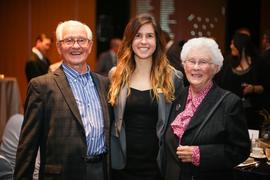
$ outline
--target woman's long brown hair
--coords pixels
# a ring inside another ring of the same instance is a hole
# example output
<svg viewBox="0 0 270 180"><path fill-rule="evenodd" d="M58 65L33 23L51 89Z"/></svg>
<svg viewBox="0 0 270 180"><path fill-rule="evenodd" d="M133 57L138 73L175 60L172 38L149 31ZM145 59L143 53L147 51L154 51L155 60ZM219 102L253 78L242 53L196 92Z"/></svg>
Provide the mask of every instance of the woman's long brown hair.
<svg viewBox="0 0 270 180"><path fill-rule="evenodd" d="M130 20L125 29L124 34L123 41L117 55L118 59L118 63L114 72L111 77L111 85L108 96L109 102L114 106L117 102L117 98L122 87L127 85L128 89L128 95L130 91L129 84L130 78L135 69L136 65L134 57L134 53L132 49L132 43L134 38L140 27L146 24L151 24L155 30L156 42L156 49L154 53L153 52L152 62L153 60L150 75L151 83L153 90L153 94L154 98L158 99L159 98L158 94L161 90L164 94L165 98L167 102L171 102L174 98L174 90L172 74L173 74L173 67L169 65L166 55L165 50L165 40L164 36L161 32L160 26L156 24L155 19L151 15L147 14L142 14Z"/></svg>

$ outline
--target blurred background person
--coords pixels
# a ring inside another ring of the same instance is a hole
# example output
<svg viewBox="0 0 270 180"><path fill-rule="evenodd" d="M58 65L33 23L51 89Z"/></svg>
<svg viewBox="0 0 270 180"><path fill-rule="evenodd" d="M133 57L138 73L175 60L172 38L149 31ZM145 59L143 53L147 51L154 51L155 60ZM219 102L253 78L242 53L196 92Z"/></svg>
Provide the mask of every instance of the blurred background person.
<svg viewBox="0 0 270 180"><path fill-rule="evenodd" d="M99 57L96 65L95 72L100 74L104 76L108 76L108 73L113 66L116 66L117 62L117 53L122 42L123 41L119 38L112 38L110 42L110 48L109 50L102 53L101 53Z"/></svg>
<svg viewBox="0 0 270 180"><path fill-rule="evenodd" d="M171 65L178 70L182 71L180 72L184 72L184 71L180 57L180 53L182 48L186 41L184 40L180 40L182 41L177 41L172 44L168 50L167 48L167 53L166 51L167 57Z"/></svg>
<svg viewBox="0 0 270 180"><path fill-rule="evenodd" d="M262 80L262 84L264 88L263 94L262 92L261 96L260 101L262 107L259 113L263 118L262 127L260 133L261 137L264 138L269 139L270 125L270 78L270 30L266 30L263 34L261 42L262 51L261 53L260 72L260 73Z"/></svg>
<svg viewBox="0 0 270 180"><path fill-rule="evenodd" d="M47 71L52 72L53 72L60 67L63 61L62 60L57 62L56 62L52 64L49 66L49 70Z"/></svg>
<svg viewBox="0 0 270 180"><path fill-rule="evenodd" d="M175 89L181 92L174 102L170 116L169 125L167 127L165 137L166 156L165 167L165 180L189 180L193 179L200 180L229 180L233 179L233 168L247 158L250 152L250 144L246 121L241 100L239 97L232 93L227 92L216 85L212 79L222 66L223 61L223 57L217 43L213 39L201 37L202 38L194 38L188 41L183 47L181 54L183 65L189 85L184 90ZM225 93L227 93L219 104L216 104ZM209 118L205 119L210 111L213 111Z"/></svg>
<svg viewBox="0 0 270 180"><path fill-rule="evenodd" d="M165 38L166 44L166 54L170 64L171 65L176 69L182 72L183 72L183 69L180 58L180 54L182 47L185 42L184 40L182 41L175 41L170 37L168 32L164 31L162 31L163 38Z"/></svg>
<svg viewBox="0 0 270 180"><path fill-rule="evenodd" d="M12 170L12 177L15 169L16 154L19 141L20 131L21 133L21 128L23 121L23 114L14 114L16 115L11 116L8 121L5 127L4 132L1 143L0 148L0 155L2 155L10 164L10 166ZM34 180L38 179L39 163L39 151L38 154L36 158L35 169L33 175L33 180Z"/></svg>
<svg viewBox="0 0 270 180"><path fill-rule="evenodd" d="M166 46L165 47L166 51L171 47L174 42L174 40L172 39L167 31L162 30L161 36L162 35L164 39L165 37Z"/></svg>
<svg viewBox="0 0 270 180"><path fill-rule="evenodd" d="M263 78L262 83L263 83L264 91L262 95L262 100L261 98L264 107L266 108L270 108L270 70L270 30L268 30L263 34L262 43L262 47L263 49L261 59L261 70L260 72L262 73L261 76Z"/></svg>
<svg viewBox="0 0 270 180"><path fill-rule="evenodd" d="M216 78L216 82L223 88L232 92L239 96L242 100L244 106L248 124L249 129L261 129L262 118L258 112L261 108L261 101L260 97L264 90L262 83L262 79L260 73L260 65L259 67L260 60L258 52L254 45L252 44L250 36L246 34L242 33L236 32L233 37L230 47L230 55L226 56L224 65L221 71L217 74Z"/></svg>
<svg viewBox="0 0 270 180"><path fill-rule="evenodd" d="M162 179L158 165L162 158L162 150L164 130L167 124L171 103L175 96L174 92L174 88L183 89L182 78L182 73L170 66L166 57L165 46L164 39L160 38L161 29L156 23L155 19L150 14L141 14L130 20L124 32L123 44L120 49L118 55L118 65L110 72L111 82L111 87L109 91L109 102L113 105L115 120L112 126L111 144L112 172L112 180L158 180Z"/></svg>
<svg viewBox="0 0 270 180"><path fill-rule="evenodd" d="M237 29L236 32L239 33L244 34L248 36L251 36L251 33L249 29L245 27L241 27Z"/></svg>
<svg viewBox="0 0 270 180"><path fill-rule="evenodd" d="M5 127L0 148L0 154L7 158L10 162L13 170L15 168L15 164L17 148L19 140L20 132L21 132L21 128L23 121L23 115L21 114L16 114L12 116L11 116L7 122L7 123Z"/></svg>
<svg viewBox="0 0 270 180"><path fill-rule="evenodd" d="M4 156L0 155L0 179L3 180L12 180L13 178L13 170L10 163Z"/></svg>
<svg viewBox="0 0 270 180"><path fill-rule="evenodd" d="M162 31L163 38L165 38L166 44L166 52L167 58L171 66L172 66L177 70L181 71L183 74L183 79L185 87L187 84L188 86L188 81L187 81L185 76L184 71L182 64L182 62L180 58L180 53L183 46L186 41L184 40L179 41L175 41L170 37L168 32L164 31Z"/></svg>
<svg viewBox="0 0 270 180"><path fill-rule="evenodd" d="M182 61L180 57L180 55L182 48L186 41L184 40L180 40L182 41L177 41L172 44L169 49L168 48L166 54L170 64L171 65L176 69L182 72L183 73L183 77L184 85L187 86L188 84L188 82L186 78L184 69L183 68Z"/></svg>
<svg viewBox="0 0 270 180"><path fill-rule="evenodd" d="M50 49L51 48L52 38L48 37L46 34L42 33L43 34L38 35L35 42L35 46L32 49L31 55L29 57L26 63L25 67L25 71L28 83L32 78L33 78L47 73L50 65L50 60L46 57L47 53Z"/></svg>

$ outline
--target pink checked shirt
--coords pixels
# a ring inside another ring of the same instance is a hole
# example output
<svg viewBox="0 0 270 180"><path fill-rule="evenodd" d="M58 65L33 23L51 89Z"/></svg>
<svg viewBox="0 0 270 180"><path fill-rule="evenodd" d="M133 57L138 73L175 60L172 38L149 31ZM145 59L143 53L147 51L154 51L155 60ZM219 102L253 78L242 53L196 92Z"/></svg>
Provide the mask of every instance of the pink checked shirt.
<svg viewBox="0 0 270 180"><path fill-rule="evenodd" d="M192 96L192 93L190 87L189 90L186 105L184 111L177 115L177 116L173 122L172 121L171 126L175 135L179 137L179 145L181 141L181 139L190 121L197 109L200 104L211 88L213 84L211 81L204 89L202 89L200 93L195 97ZM194 166L199 166L200 162L200 151L198 146L197 146L193 149L192 156L192 164L196 165Z"/></svg>

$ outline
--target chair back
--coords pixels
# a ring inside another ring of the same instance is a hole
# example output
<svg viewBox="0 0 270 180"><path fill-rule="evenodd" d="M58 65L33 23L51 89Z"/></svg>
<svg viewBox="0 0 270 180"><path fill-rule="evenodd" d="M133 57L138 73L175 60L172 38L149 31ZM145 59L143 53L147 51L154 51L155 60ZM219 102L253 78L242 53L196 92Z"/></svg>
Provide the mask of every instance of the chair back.
<svg viewBox="0 0 270 180"><path fill-rule="evenodd" d="M12 180L13 178L13 169L10 162L9 161L9 160L4 157L5 156L0 155L0 179L3 180Z"/></svg>

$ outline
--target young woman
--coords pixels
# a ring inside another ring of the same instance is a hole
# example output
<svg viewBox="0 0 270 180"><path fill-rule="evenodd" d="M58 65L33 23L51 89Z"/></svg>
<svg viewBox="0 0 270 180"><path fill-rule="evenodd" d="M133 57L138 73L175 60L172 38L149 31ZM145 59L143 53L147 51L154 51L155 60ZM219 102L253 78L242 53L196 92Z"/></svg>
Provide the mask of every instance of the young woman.
<svg viewBox="0 0 270 180"><path fill-rule="evenodd" d="M111 87L109 93L109 101L114 108L114 112L115 120L112 125L112 145L111 149L112 157L113 179L122 180L155 180L162 179L158 167L162 159L163 139L164 130L166 126L171 103L175 96L174 89L182 89L182 73L176 70L169 65L165 52L165 42L161 35L160 27L156 23L153 17L147 14L143 14L131 19L125 30L122 45L118 53L118 63L117 67L111 70Z"/></svg>

